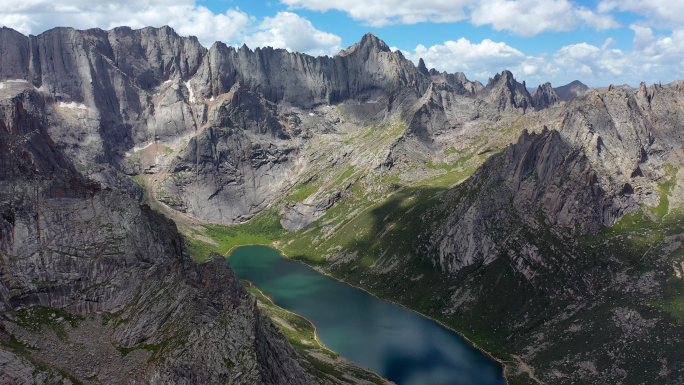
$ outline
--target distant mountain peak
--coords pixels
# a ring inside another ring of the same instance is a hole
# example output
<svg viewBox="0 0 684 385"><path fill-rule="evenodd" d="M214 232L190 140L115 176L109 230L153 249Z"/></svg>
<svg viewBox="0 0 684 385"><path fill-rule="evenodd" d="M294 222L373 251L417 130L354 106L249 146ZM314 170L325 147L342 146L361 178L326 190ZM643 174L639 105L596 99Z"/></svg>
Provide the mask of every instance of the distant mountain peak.
<svg viewBox="0 0 684 385"><path fill-rule="evenodd" d="M391 51L388 45L384 41L380 39L372 33L366 33L362 38L359 45L364 46L376 47L383 51Z"/></svg>
<svg viewBox="0 0 684 385"><path fill-rule="evenodd" d="M526 88L524 83L518 83L512 72L508 70L505 70L489 79L487 85L483 91L482 95L490 102L498 103L501 111L512 108L525 110L532 105L530 95Z"/></svg>
<svg viewBox="0 0 684 385"><path fill-rule="evenodd" d="M384 41L380 39L372 33L366 33L359 42L344 50L340 51L339 56L346 56L354 52L359 51L363 52L364 51L368 52L370 51L387 52L391 52L390 48Z"/></svg>
<svg viewBox="0 0 684 385"><path fill-rule="evenodd" d="M559 98L564 101L570 101L585 93L588 89L590 88L577 79L563 86L557 87L553 89Z"/></svg>
<svg viewBox="0 0 684 385"><path fill-rule="evenodd" d="M546 82L546 83L539 85L537 89L531 95L532 100L533 104L536 109L540 109L545 108L557 103L561 100L552 87L551 82Z"/></svg>
<svg viewBox="0 0 684 385"><path fill-rule="evenodd" d="M419 72L423 73L424 75L429 76L430 74L430 73L427 68L423 59L421 58L420 57L419 62L417 67Z"/></svg>

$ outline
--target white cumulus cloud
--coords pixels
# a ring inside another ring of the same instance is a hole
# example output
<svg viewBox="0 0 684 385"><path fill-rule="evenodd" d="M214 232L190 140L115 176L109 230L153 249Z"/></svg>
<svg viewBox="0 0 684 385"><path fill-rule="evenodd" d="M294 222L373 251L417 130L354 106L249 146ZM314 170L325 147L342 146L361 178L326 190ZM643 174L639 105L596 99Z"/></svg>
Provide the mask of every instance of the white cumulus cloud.
<svg viewBox="0 0 684 385"><path fill-rule="evenodd" d="M661 81L665 83L678 79L684 78L684 30L674 31L670 36L660 35L655 36L650 28L631 26L635 33L632 50L623 50L611 48L610 42L599 47L584 43L566 46L557 51L553 56L552 65L560 69L563 74L575 74L595 84L599 82L606 84L628 84L635 86L641 81L652 83Z"/></svg>
<svg viewBox="0 0 684 385"><path fill-rule="evenodd" d="M4 14L0 12L0 25L9 27L14 29L24 34L28 34L31 33L34 26L35 25L33 21L29 16L21 14Z"/></svg>
<svg viewBox="0 0 684 385"><path fill-rule="evenodd" d="M643 23L649 26L659 28L667 27L672 28L680 28L684 27L684 1L680 0L601 0L597 6L597 10L602 13L617 10L625 12L630 12L641 15L646 16L647 20Z"/></svg>
<svg viewBox="0 0 684 385"><path fill-rule="evenodd" d="M468 19L474 25L490 25L497 30L506 30L522 36L532 36L545 31L568 31L584 25L599 30L614 28L620 26L610 14L600 14L568 0L397 0L340 0L333 2L325 0L281 0L281 2L293 8L304 8L323 12L334 9L348 13L351 17L376 27L394 24L412 24L420 22L450 22Z"/></svg>
<svg viewBox="0 0 684 385"><path fill-rule="evenodd" d="M145 1L129 0L118 1L110 0L97 1L81 0L27 0L15 2L0 10L0 23L26 34L37 34L56 26L70 26L78 29L97 28L109 29L124 25L134 28L169 25L182 35L195 35L205 45L209 46L216 41L233 41L242 37L242 31L253 21L247 14L236 9L230 9L221 14L215 14L206 7L196 5L194 0L149 0Z"/></svg>
<svg viewBox="0 0 684 385"><path fill-rule="evenodd" d="M577 6L567 0L490 0L476 5L471 15L471 22L476 25L485 25L490 24L496 30L509 30L520 36L533 36L545 31L568 31L579 27L582 23L599 30L619 27L619 24L609 15L597 14L585 7Z"/></svg>
<svg viewBox="0 0 684 385"><path fill-rule="evenodd" d="M321 0L281 0L282 3L294 8L304 8L323 12L333 9L347 12L353 19L363 21L372 26L378 27L393 24L412 24L429 21L436 22L451 22L466 19L466 13L464 7L469 5L473 0L425 0L421 1L411 0L339 0L335 1Z"/></svg>
<svg viewBox="0 0 684 385"><path fill-rule="evenodd" d="M473 43L464 38L429 47L418 45L413 52L404 52L405 56L417 64L419 59L423 58L429 68L450 72L464 72L469 79L486 82L488 78L505 69L511 70L519 81L526 80L529 87L548 81L555 86L563 85L577 79L591 86L602 86L628 84L636 87L641 80L650 84L659 82L668 83L674 80L684 78L684 30L675 30L669 35L656 35L650 28L633 25L629 27L635 32L632 49L624 50L613 48L617 40L608 37L600 47L585 42L564 46L549 55L529 55L502 42L496 42L486 39L479 43Z"/></svg>
<svg viewBox="0 0 684 385"><path fill-rule="evenodd" d="M543 57L529 56L514 48L502 42L495 42L489 39L485 39L480 43L473 43L463 37L455 41L447 41L440 45L435 45L428 48L419 44L413 52L404 52L405 56L417 63L419 59L423 58L428 68L434 68L439 71L456 72L463 72L471 79L485 82L488 78L508 68L517 76L524 75L530 77L535 75L547 65Z"/></svg>
<svg viewBox="0 0 684 385"><path fill-rule="evenodd" d="M257 28L257 31L246 37L244 41L248 46L261 47L270 46L274 48L283 48L293 52L303 52L315 55L333 55L340 51L342 40L339 36L318 30L314 27L310 21L293 13L287 12L280 12L274 17L266 17Z"/></svg>

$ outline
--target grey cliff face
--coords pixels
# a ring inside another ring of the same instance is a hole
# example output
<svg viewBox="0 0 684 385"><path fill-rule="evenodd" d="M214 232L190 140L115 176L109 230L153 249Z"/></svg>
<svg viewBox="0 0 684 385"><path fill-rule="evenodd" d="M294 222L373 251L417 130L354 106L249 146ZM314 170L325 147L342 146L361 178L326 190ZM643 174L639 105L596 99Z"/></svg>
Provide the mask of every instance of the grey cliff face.
<svg viewBox="0 0 684 385"><path fill-rule="evenodd" d="M478 93L484 89L484 86L478 81L470 82L466 77L464 73L458 72L460 73L450 74L445 72L441 73L437 73L436 71L433 71L430 73L433 79L441 77L444 78L445 82L455 88L457 93L467 95L473 95Z"/></svg>
<svg viewBox="0 0 684 385"><path fill-rule="evenodd" d="M195 38L181 38L171 28L133 30L122 26L111 31L58 28L37 36L25 37L9 29L2 29L3 79L24 79L28 88L35 88L45 95L49 134L61 150L92 178L114 188L123 174L159 174L161 195L166 203L200 219L226 223L239 222L260 212L290 181L279 177L280 184L269 186L274 180L272 169L284 169L292 166L292 161L283 165L283 157L292 151L290 136L300 134L290 123L292 113L303 113L317 106L346 101L385 101L395 94L413 101L428 88L430 79L399 53L392 53L383 41L370 34L338 56L317 58L268 48L252 51L245 47L237 49L218 43L206 51ZM274 163L247 165L238 161L224 165L217 157L211 167L242 170L254 176L244 180L234 177L224 178L225 184L198 176L211 177L202 170L204 164L187 165L189 152L211 152L217 143L199 139L206 127L235 130L245 147L268 148L267 152L276 154ZM255 190L259 196L237 201L230 199L232 193L213 195L223 189L230 190ZM219 212L202 209L200 202L211 196L218 196L214 201L223 206L235 205ZM195 174L194 183L215 185L198 196L196 187L188 187L187 174ZM189 150L187 144L191 142L205 147ZM466 78L460 86L473 88ZM176 161L175 152L184 152ZM183 180L179 183L171 181L170 177ZM166 156L166 151L172 151L174 156Z"/></svg>
<svg viewBox="0 0 684 385"><path fill-rule="evenodd" d="M313 377L299 364L306 361L289 344L282 333L257 308L255 298L247 293L223 256L216 255L199 265L192 261L173 222L133 199L126 192L104 188L82 177L52 141L46 129L45 100L40 92L21 84L3 87L0 102L0 254L2 268L0 279L0 340L16 342L0 349L0 380L5 383L170 383L305 384L327 382Z"/></svg>
<svg viewBox="0 0 684 385"><path fill-rule="evenodd" d="M361 41L333 58L325 57L314 58L310 56L297 53L290 53L282 49L258 48L253 52L244 46L237 50L217 42L210 50L197 74L198 95L208 98L226 93L236 84L242 84L264 96L268 101L310 110L317 105L338 103L350 99L361 101L378 98L407 86L423 91L430 81L399 53L392 53L387 45L372 34L366 34Z"/></svg>

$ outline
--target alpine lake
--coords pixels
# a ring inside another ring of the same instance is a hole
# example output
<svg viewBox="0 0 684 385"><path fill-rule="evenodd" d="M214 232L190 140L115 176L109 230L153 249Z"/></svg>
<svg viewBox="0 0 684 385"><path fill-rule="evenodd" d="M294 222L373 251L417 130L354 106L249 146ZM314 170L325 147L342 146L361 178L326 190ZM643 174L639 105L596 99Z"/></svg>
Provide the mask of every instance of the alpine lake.
<svg viewBox="0 0 684 385"><path fill-rule="evenodd" d="M458 334L419 314L383 300L320 273L298 262L286 258L278 251L267 246L242 246L233 250L228 260L239 277L250 281L272 298L277 305L305 317L316 326L318 339L327 347L360 366L371 370L399 385L505 385L501 365L474 347Z"/></svg>

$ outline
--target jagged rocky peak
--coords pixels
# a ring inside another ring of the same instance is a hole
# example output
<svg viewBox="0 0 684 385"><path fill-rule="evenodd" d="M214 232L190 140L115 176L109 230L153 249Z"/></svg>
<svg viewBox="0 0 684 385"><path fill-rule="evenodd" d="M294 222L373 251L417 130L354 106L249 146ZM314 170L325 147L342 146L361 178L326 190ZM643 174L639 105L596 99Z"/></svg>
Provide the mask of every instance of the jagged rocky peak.
<svg viewBox="0 0 684 385"><path fill-rule="evenodd" d="M487 85L480 94L483 99L491 103L498 104L499 110L504 111L518 110L524 112L533 105L530 95L525 86L525 82L521 83L517 82L510 70L505 70L500 74L495 75L494 78L490 78Z"/></svg>
<svg viewBox="0 0 684 385"><path fill-rule="evenodd" d="M505 70L500 74L496 74L494 77L489 79L486 88L496 89L497 88L506 88L513 92L529 95L529 93L527 90L525 82L519 83L515 78L514 74L510 70Z"/></svg>
<svg viewBox="0 0 684 385"><path fill-rule="evenodd" d="M512 73L508 70L504 70L501 74L497 73L493 78L488 78L488 83L486 87L492 87L502 78L509 78L509 74L510 74L510 78L514 78L513 77Z"/></svg>
<svg viewBox="0 0 684 385"><path fill-rule="evenodd" d="M338 55L343 57L347 56L356 51L363 52L373 51L386 52L391 52L391 50L387 44L372 33L366 33L362 38L360 42L356 43L350 47L341 51Z"/></svg>
<svg viewBox="0 0 684 385"><path fill-rule="evenodd" d="M106 34L109 47L102 43L95 47L102 45L103 49L96 49L102 54L114 60L118 68L128 75L133 77L141 88L148 90L159 85L171 77L176 76L182 79L187 79L196 72L207 50L199 42L195 36L183 37L177 34L175 30L168 26L158 28L148 27L135 30L128 27L119 27L106 32L100 30L101 34ZM106 50L111 50L111 57Z"/></svg>
<svg viewBox="0 0 684 385"><path fill-rule="evenodd" d="M645 99L648 104L650 104L653 98L667 88L671 88L675 93L681 91L681 87L676 83L663 86L659 83L657 84L653 84L648 88L643 80L635 91L636 98ZM622 89L621 87L616 89Z"/></svg>
<svg viewBox="0 0 684 385"><path fill-rule="evenodd" d="M429 76L430 74L430 73L427 68L423 59L424 58L420 58L419 61L418 65L417 67L419 72L423 73L424 75Z"/></svg>
<svg viewBox="0 0 684 385"><path fill-rule="evenodd" d="M372 33L366 33L362 38L360 42L360 46L364 47L365 46L378 48L381 51L389 52L391 51L388 45L384 41L380 39Z"/></svg>
<svg viewBox="0 0 684 385"><path fill-rule="evenodd" d="M444 82L453 88L453 92L462 95L470 95L475 94L483 90L484 86L478 81L470 81L463 72L450 73L444 72L439 72L434 68L429 71L429 75L433 82Z"/></svg>
<svg viewBox="0 0 684 385"><path fill-rule="evenodd" d="M555 92L550 83L546 82L545 84L539 85L536 91L531 94L532 102L534 107L538 110L551 106L555 104L561 100Z"/></svg>

